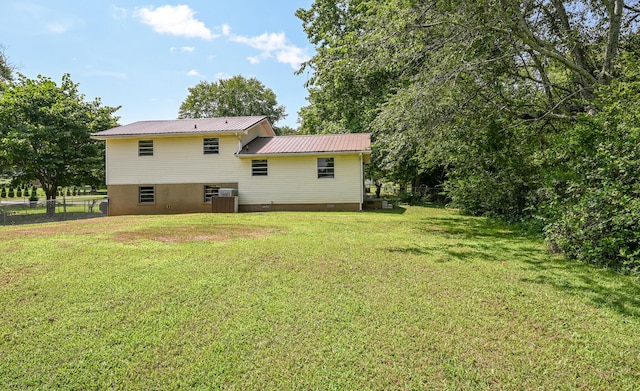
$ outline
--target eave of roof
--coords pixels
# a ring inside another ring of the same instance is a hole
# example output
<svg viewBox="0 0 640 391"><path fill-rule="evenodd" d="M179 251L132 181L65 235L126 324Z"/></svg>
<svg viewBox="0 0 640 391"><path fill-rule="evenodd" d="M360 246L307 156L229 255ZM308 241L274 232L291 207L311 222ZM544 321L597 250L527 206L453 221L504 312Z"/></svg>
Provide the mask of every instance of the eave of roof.
<svg viewBox="0 0 640 391"><path fill-rule="evenodd" d="M102 140L112 138L123 138L156 136L185 136L209 134L235 134L241 132L245 132L264 121L272 133L274 131L265 116L245 116L243 117L223 117L190 119L172 120L140 121L99 132L92 134L92 138Z"/></svg>

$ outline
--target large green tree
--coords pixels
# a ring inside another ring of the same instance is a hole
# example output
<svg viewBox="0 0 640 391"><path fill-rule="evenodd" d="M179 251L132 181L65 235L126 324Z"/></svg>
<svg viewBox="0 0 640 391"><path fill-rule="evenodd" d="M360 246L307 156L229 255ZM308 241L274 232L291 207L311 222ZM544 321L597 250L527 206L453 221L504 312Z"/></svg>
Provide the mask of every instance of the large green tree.
<svg viewBox="0 0 640 391"><path fill-rule="evenodd" d="M201 81L193 87L189 88L189 93L179 110L178 118L204 118L230 116L245 116L262 115L267 116L270 122L275 126L276 122L286 117L284 106L278 105L275 93L255 78L247 78L237 75L228 79L224 79L214 82Z"/></svg>
<svg viewBox="0 0 640 391"><path fill-rule="evenodd" d="M33 180L39 180L48 201L55 200L58 187L77 184L93 184L100 180L104 172L104 159L100 143L90 138L91 133L117 126L117 117L112 116L120 107L102 106L100 99L87 102L83 94L78 93L78 84L72 82L70 76L65 74L59 86L50 78L39 76L35 79L29 79L20 75L17 81L7 89L0 99L0 158L12 167L15 181L24 183ZM55 214L55 202L47 202L47 214Z"/></svg>
<svg viewBox="0 0 640 391"><path fill-rule="evenodd" d="M309 105L301 110L303 132L350 132L373 131L375 161L389 176L400 180L417 177L441 168L446 174L444 188L455 205L477 214L493 215L511 220L540 221L542 226L557 220L562 212L557 208L544 208L568 200L565 190L577 183L587 183L586 166L571 159L586 159L584 155L568 152L567 148L578 148L568 139L580 139L586 127L601 135L611 131L606 128L593 128L604 109L602 89L625 76L626 69L620 66L620 54L638 57L637 21L640 13L639 1L607 0L480 0L476 1L354 0L316 0L309 9L297 11L310 40L316 47L316 55L302 67L301 72L309 72ZM597 155L595 147L583 152ZM607 164L592 156L587 160ZM591 118L590 127L585 126L585 118Z"/></svg>
<svg viewBox="0 0 640 391"><path fill-rule="evenodd" d="M476 212L503 215L507 211L517 213L507 217L520 218L524 210L523 203L540 183L535 183L539 161L534 154L549 142L548 138L570 126L580 114L596 111L594 91L598 85L606 85L617 76L615 66L621 43L633 35L638 2L540 0L536 1L496 0L465 1L359 0L316 0L309 9L297 12L317 53L300 71L312 73L309 83L309 105L301 110L302 132L350 132L373 131L378 164L396 178L418 177L439 167L446 169L449 181L447 189L458 205ZM491 177L493 203L480 202L476 197L485 197L489 186L471 186L483 182ZM514 187L513 175L521 176L521 186ZM511 206L493 209L510 201Z"/></svg>

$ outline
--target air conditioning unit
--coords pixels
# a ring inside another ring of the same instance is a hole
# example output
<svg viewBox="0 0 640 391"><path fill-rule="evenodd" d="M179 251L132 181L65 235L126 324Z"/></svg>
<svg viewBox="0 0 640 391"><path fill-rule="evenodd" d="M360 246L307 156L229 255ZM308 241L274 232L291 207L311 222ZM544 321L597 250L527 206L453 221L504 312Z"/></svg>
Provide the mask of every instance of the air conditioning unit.
<svg viewBox="0 0 640 391"><path fill-rule="evenodd" d="M220 188L218 194L221 197L231 197L239 195L237 189L231 188Z"/></svg>

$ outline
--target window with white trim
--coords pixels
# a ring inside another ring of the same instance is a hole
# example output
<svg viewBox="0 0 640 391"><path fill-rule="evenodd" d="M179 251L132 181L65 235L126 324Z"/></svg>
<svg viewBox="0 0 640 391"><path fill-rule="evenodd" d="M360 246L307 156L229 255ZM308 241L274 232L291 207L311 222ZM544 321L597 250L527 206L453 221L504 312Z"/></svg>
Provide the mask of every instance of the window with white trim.
<svg viewBox="0 0 640 391"><path fill-rule="evenodd" d="M203 153L206 154L218 154L219 152L219 138L204 138L203 141Z"/></svg>
<svg viewBox="0 0 640 391"><path fill-rule="evenodd" d="M138 152L139 156L153 156L154 152L154 147L153 140L139 140L138 143Z"/></svg>
<svg viewBox="0 0 640 391"><path fill-rule="evenodd" d="M317 174L318 178L334 178L334 158L333 157L329 158L317 158Z"/></svg>
<svg viewBox="0 0 640 391"><path fill-rule="evenodd" d="M252 172L252 176L267 176L268 174L268 161L266 160L252 160L252 168L251 166Z"/></svg>
<svg viewBox="0 0 640 391"><path fill-rule="evenodd" d="M213 197L217 197L219 194L219 186L208 185L204 185L204 202L210 202L212 198Z"/></svg>
<svg viewBox="0 0 640 391"><path fill-rule="evenodd" d="M151 204L155 203L155 187L153 186L140 186L139 189L139 203L142 204Z"/></svg>

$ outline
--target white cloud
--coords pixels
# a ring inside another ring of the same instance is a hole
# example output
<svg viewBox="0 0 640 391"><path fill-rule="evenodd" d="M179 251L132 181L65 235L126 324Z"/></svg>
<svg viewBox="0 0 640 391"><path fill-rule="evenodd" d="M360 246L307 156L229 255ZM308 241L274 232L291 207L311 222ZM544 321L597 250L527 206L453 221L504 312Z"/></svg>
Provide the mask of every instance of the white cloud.
<svg viewBox="0 0 640 391"><path fill-rule="evenodd" d="M288 43L287 39L284 33L264 33L258 36L253 37L249 37L231 34L229 26L223 24L223 34L230 37L231 41L247 45L260 51L258 55L247 58L252 64L256 64L266 59L275 57L278 62L288 64L294 69L298 69L301 63L310 59L310 57L304 49L295 46Z"/></svg>
<svg viewBox="0 0 640 391"><path fill-rule="evenodd" d="M158 33L165 34L210 40L219 37L211 32L204 23L194 18L195 13L188 5L180 5L174 6L166 5L157 8L149 7L138 8L134 11L134 15L140 19L143 23L152 27Z"/></svg>
<svg viewBox="0 0 640 391"><path fill-rule="evenodd" d="M173 47L172 47L169 49L171 53L176 53L174 52L179 51L185 53L192 53L195 51L195 47L190 47L184 46L179 48Z"/></svg>
<svg viewBox="0 0 640 391"><path fill-rule="evenodd" d="M30 3L22 2L14 5L15 11L26 16L28 21L28 25L31 30L39 33L58 34L63 34L70 30L83 28L85 24L84 20L71 14L65 14L51 8Z"/></svg>
<svg viewBox="0 0 640 391"><path fill-rule="evenodd" d="M52 23L48 23L46 26L47 31L48 31L55 34L60 34L64 33L69 30L72 26L70 22L54 22Z"/></svg>
<svg viewBox="0 0 640 391"><path fill-rule="evenodd" d="M204 78L204 75L200 74L197 70L193 69L187 72L187 74L188 76L193 77L199 77Z"/></svg>
<svg viewBox="0 0 640 391"><path fill-rule="evenodd" d="M126 9L115 6L112 6L112 18L116 20L119 20L124 19L127 17L128 13Z"/></svg>

